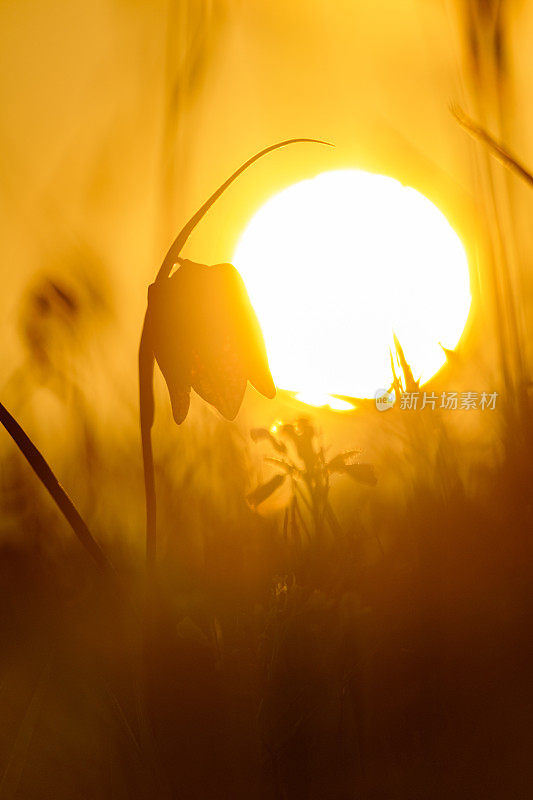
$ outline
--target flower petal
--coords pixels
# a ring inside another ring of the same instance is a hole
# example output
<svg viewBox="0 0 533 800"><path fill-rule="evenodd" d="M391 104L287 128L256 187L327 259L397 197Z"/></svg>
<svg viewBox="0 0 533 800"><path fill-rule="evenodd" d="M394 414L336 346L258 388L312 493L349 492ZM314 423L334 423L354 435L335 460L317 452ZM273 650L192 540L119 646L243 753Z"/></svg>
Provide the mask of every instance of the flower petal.
<svg viewBox="0 0 533 800"><path fill-rule="evenodd" d="M248 381L263 395L271 399L275 396L276 389L271 375L263 335L258 320L249 298L244 282L236 269L233 265L228 263L217 265L219 272L222 291L230 310L230 322L234 339L239 345L240 356Z"/></svg>
<svg viewBox="0 0 533 800"><path fill-rule="evenodd" d="M227 350L221 354L217 346L214 354L206 353L203 358L197 350L193 350L191 375L192 387L204 400L212 405L228 420L233 420L236 416L241 405L246 387L246 377L236 353Z"/></svg>
<svg viewBox="0 0 533 800"><path fill-rule="evenodd" d="M237 271L230 263L208 266L180 258L180 267L170 278L158 281L149 288L148 311L149 333L154 354L168 386L175 420L178 424L184 420L188 412L190 387L228 419L234 419L240 407L248 380L266 397L274 397L275 389L268 365L262 333L242 280Z"/></svg>
<svg viewBox="0 0 533 800"><path fill-rule="evenodd" d="M187 292L175 291L177 284L171 284L169 280L164 280L150 286L148 294L147 331L151 346L168 388L174 418L178 425L186 418L189 409L191 384L190 375L190 356L187 350L187 344L190 334L190 320L182 308Z"/></svg>

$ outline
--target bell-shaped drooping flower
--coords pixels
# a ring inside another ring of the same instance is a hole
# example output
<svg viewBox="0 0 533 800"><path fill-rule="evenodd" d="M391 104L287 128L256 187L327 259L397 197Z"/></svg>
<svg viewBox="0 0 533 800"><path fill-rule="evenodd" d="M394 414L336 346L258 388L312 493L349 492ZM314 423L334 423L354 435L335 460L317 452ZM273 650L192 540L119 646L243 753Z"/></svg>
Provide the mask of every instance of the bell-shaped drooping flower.
<svg viewBox="0 0 533 800"><path fill-rule="evenodd" d="M248 380L263 396L274 398L275 388L270 371L262 332L242 279L235 267L228 263L209 266L178 258L180 267L170 277L157 281L148 288L147 328L151 347L168 387L174 419L180 425L186 417L189 409L191 388L229 420L233 420L240 408Z"/></svg>

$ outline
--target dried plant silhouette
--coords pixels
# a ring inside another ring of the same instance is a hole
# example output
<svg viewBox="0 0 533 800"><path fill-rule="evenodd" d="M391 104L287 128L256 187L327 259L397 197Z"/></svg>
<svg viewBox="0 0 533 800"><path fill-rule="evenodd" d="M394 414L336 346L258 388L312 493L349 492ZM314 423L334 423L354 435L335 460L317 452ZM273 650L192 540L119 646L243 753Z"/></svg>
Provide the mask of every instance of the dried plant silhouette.
<svg viewBox="0 0 533 800"><path fill-rule="evenodd" d="M279 423L270 430L259 428L251 430L251 436L254 442L266 442L278 456L268 456L264 459L277 470L275 475L249 493L247 499L253 508L257 508L286 483L290 483L291 497L284 514L283 530L286 535L300 541L302 530L308 539L320 537L327 526L335 537L341 529L330 501L330 480L332 475L342 474L359 483L374 486L377 480L372 465L359 462L360 451L354 450L339 453L332 458L328 458L323 446L319 444L317 432L308 418L300 418L295 424Z"/></svg>

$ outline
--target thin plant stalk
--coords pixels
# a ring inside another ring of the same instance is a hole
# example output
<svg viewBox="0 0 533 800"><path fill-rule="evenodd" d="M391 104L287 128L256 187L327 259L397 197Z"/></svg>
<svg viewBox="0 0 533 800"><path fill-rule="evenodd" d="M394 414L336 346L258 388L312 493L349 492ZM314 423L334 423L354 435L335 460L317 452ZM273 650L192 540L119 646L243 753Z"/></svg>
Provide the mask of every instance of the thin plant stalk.
<svg viewBox="0 0 533 800"><path fill-rule="evenodd" d="M0 421L20 450L41 482L45 487L70 525L78 539L100 569L107 573L114 572L113 568L100 546L94 538L85 522L77 510L67 493L61 485L43 456L19 424L1 402L0 404Z"/></svg>
<svg viewBox="0 0 533 800"><path fill-rule="evenodd" d="M533 176L529 170L492 136L470 118L457 106L452 106L452 112L456 119L463 129L469 133L472 137L487 146L493 157L506 167L517 175L529 185L533 188Z"/></svg>
<svg viewBox="0 0 533 800"><path fill-rule="evenodd" d="M505 383L509 392L518 393L518 405L516 409L511 408L511 413L519 415L519 424L523 425L529 422L529 415L527 399L525 370L523 355L522 337L520 333L514 294L511 286L509 272L504 269L502 279L504 283L508 307L507 317L510 322L510 348L506 347L505 342L507 338L503 329L503 316L498 315L496 321L499 331L500 356ZM489 154L510 171L524 181L528 186L533 187L533 174L499 142L481 126L476 123L457 106L453 105L451 111L462 128L475 140L481 143ZM514 365L517 377L516 382L512 386L512 379L508 364L508 348L514 357ZM494 188L488 171L490 185L493 216L497 219L497 213ZM496 224L495 229L499 249L502 254L504 249L503 235Z"/></svg>
<svg viewBox="0 0 533 800"><path fill-rule="evenodd" d="M140 419L146 505L146 553L148 566L154 565L156 556L156 533L157 511L153 451L151 436L151 429L153 425L155 407L153 389L154 355L151 347L147 314L145 314L139 349L139 385ZM333 146L329 143L321 140L304 138L296 138L277 143L262 150L243 164L217 189L194 215L180 232L170 247L156 276L156 283L168 278L174 265L178 261L181 251L195 227L223 193L246 169L263 156L275 150L293 143L310 142Z"/></svg>

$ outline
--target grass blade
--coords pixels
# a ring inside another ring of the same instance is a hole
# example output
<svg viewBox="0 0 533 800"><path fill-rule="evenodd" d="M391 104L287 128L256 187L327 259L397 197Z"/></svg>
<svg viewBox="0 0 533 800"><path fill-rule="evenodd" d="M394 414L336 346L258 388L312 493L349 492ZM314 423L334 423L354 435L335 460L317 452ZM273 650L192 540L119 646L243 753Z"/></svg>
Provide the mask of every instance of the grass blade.
<svg viewBox="0 0 533 800"><path fill-rule="evenodd" d="M101 570L113 572L113 568L68 495L59 482L43 456L19 424L1 402L0 404L0 422L13 439L41 482L45 487L68 522L81 543Z"/></svg>

